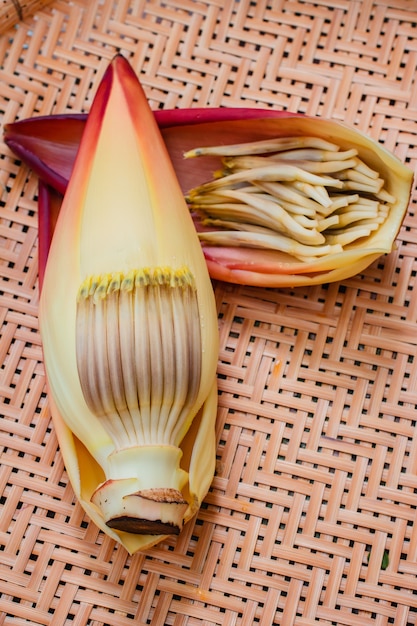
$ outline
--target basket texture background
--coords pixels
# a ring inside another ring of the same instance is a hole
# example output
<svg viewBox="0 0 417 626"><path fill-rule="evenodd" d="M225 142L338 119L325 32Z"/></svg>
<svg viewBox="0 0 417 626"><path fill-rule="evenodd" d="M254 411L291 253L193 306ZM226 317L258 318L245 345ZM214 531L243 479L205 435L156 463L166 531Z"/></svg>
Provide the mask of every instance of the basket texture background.
<svg viewBox="0 0 417 626"><path fill-rule="evenodd" d="M215 284L222 344L219 359L218 463L216 477L197 517L175 538L133 558L96 529L73 498L50 420L37 318L37 180L1 142L0 169L0 325L0 456L0 624L65 626L196 625L251 626L330 624L352 626L417 624L417 328L417 228L415 191L394 251L357 276L342 283L307 288L272 290ZM0 34L0 117L2 124L34 115L87 111L108 62L118 50L127 56L140 77L153 109L218 106L271 107L341 120L366 132L414 168L417 160L417 0L195 0L59 0L50 2Z"/></svg>

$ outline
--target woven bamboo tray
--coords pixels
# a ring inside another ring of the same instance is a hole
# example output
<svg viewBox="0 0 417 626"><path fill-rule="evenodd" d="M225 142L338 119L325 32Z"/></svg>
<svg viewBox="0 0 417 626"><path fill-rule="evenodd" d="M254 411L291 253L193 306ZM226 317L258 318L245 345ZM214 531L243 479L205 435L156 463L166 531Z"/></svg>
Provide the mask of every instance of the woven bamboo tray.
<svg viewBox="0 0 417 626"><path fill-rule="evenodd" d="M416 433L417 406L417 227L414 194L394 252L349 281L318 287L276 290L215 284L222 346L219 357L218 466L213 485L196 519L188 524L180 536L132 557L96 529L73 497L50 420L37 318L37 178L18 162L2 142L0 174L1 264L0 421L0 624L68 626L195 625L251 626L330 624L352 626L417 624L417 440ZM155 109L212 106L271 107L341 120L370 134L414 168L417 160L417 2L413 0L258 0L164 0L56 0L9 28L0 37L0 114L2 123L34 115L86 111L106 66L117 50L129 57Z"/></svg>

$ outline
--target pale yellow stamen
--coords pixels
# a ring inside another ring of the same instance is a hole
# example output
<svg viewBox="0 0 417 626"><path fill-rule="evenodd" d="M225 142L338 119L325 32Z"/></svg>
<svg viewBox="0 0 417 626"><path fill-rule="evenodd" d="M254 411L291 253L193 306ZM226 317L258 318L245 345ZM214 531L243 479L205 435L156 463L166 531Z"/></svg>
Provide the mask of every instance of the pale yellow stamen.
<svg viewBox="0 0 417 626"><path fill-rule="evenodd" d="M337 145L312 137L287 137L242 144L197 148L186 153L186 157L209 155L222 157L224 169L217 172L215 179L191 190L187 197L190 208L200 216L202 223L213 230L199 234L201 240L210 245L269 248L290 254L307 262L313 258L342 251L344 247L368 236L387 219L390 207L397 200L384 189L384 181L379 174L358 157L358 150L353 148L342 151Z"/></svg>

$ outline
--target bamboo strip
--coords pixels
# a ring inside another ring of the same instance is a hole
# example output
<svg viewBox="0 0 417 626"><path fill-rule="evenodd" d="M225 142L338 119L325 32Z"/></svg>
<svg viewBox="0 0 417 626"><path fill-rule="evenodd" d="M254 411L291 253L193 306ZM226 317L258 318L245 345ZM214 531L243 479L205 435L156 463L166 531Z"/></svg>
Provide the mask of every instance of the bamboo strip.
<svg viewBox="0 0 417 626"><path fill-rule="evenodd" d="M0 34L4 33L18 22L23 20L52 2L49 0L1 0L0 5Z"/></svg>

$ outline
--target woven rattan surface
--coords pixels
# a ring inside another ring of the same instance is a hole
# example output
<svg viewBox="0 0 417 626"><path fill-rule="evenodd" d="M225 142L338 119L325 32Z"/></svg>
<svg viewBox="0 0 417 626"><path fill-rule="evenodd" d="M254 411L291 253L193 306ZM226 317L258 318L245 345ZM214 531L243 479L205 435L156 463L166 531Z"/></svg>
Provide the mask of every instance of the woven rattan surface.
<svg viewBox="0 0 417 626"><path fill-rule="evenodd" d="M152 624L249 626L335 624L350 626L417 624L417 437L417 298L415 294L417 241L415 193L399 236L397 249L355 278L328 286L275 290L216 284L221 342L219 361L218 463L216 477L198 515L178 537L132 557L96 529L73 498L50 420L37 318L37 179L1 144L0 169L1 287L0 394L1 398L0 533L0 624L70 626ZM2 123L40 114L87 111L105 68L117 50L127 55L138 74L154 109L217 106L275 107L342 120L370 134L414 168L417 160L417 0L258 0L145 1L141 0L57 0L0 35L0 112Z"/></svg>

